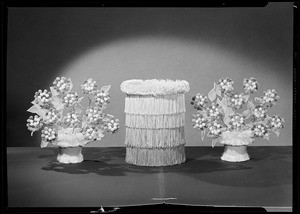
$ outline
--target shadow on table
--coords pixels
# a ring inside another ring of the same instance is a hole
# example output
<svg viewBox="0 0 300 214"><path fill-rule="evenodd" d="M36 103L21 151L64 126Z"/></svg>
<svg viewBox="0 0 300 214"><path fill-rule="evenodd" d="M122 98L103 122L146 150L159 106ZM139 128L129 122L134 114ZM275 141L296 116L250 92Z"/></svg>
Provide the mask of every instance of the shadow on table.
<svg viewBox="0 0 300 214"><path fill-rule="evenodd" d="M148 174L155 173L172 173L179 174L183 176L189 176L199 180L211 183L228 186L261 187L274 186L287 184L291 184L292 174L291 153L291 149L284 147L280 150L273 147L257 147L253 148L249 147L250 160L246 162L236 163L221 161L220 158L223 148L216 149L209 152L200 149L186 150L187 159L186 163L178 165L163 167L145 167L132 165L125 163L125 148L101 148L91 149L87 152L83 151L83 155L85 159L82 163L74 164L61 164L56 161L56 153L52 155L42 155L38 158L46 158L52 160L41 170L54 171L71 174L85 174L94 173L103 176L133 176L138 173Z"/></svg>

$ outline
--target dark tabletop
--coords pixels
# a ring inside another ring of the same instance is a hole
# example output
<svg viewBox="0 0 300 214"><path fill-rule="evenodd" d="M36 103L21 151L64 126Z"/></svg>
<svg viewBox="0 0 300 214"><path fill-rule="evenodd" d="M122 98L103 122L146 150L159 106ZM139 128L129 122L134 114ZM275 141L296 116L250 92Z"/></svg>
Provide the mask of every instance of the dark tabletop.
<svg viewBox="0 0 300 214"><path fill-rule="evenodd" d="M116 147L106 148L95 148L87 147L83 149L84 162L76 164L61 164L56 161L57 148L12 147L7 148L8 203L9 207L90 207L147 204L157 203L162 198L171 198L162 200L172 203L200 205L237 206L288 207L292 207L292 147L288 146L268 147L259 147L249 146L248 150L251 160L240 163L231 163L220 160L224 147L186 147L187 162L179 165L164 167L142 167L131 165L125 163L125 148Z"/></svg>

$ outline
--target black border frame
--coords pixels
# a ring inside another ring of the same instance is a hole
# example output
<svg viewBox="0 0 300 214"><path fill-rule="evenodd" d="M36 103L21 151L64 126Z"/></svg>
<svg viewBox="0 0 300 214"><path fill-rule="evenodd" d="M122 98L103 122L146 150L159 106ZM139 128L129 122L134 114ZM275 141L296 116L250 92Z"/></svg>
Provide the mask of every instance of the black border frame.
<svg viewBox="0 0 300 214"><path fill-rule="evenodd" d="M91 207L73 208L69 207L61 208L26 208L8 207L7 168L7 157L6 132L7 134L6 123L7 119L6 112L6 65L8 12L8 7L222 7L263 7L267 5L269 1L226 1L208 1L198 2L189 0L187 1L172 1L172 3L165 1L147 1L129 0L124 1L120 0L90 0L86 1L82 0L32 0L28 1L16 0L3 0L1 3L1 48L1 63L2 71L1 75L2 83L1 92L2 96L1 103L1 119L2 123L1 136L2 140L1 151L1 194L0 199L1 209L1 213L103 213L100 207ZM286 2L293 2L293 17L294 21L293 26L294 30L293 35L293 139L293 208L293 212L299 212L299 146L296 142L300 142L299 137L300 133L296 128L298 124L297 113L299 114L296 109L299 109L300 105L297 101L297 81L299 69L299 19L300 1L283 1ZM115 210L111 207L104 208L105 212L124 213L139 213L143 212L150 213L179 213L190 212L194 213L207 212L251 212L265 212L265 209L256 207L220 207L198 206L172 205L164 202L163 203L139 206L125 206L120 209Z"/></svg>

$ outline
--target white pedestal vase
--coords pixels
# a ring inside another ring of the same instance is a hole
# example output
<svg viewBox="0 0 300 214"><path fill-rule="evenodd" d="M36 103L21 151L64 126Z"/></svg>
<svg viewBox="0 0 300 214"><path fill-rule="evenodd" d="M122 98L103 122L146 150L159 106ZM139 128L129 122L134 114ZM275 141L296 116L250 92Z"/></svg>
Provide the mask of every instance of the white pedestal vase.
<svg viewBox="0 0 300 214"><path fill-rule="evenodd" d="M249 160L250 158L247 152L247 145L251 144L254 140L252 137L252 131L248 130L245 131L229 131L223 132L221 136L220 137L220 143L225 145L224 146L224 152L222 156L221 155L221 160L227 161L230 162L241 162Z"/></svg>
<svg viewBox="0 0 300 214"><path fill-rule="evenodd" d="M125 146L126 144L126 162L132 164L142 166L166 166L184 163L186 159L185 158L184 144L185 144L184 128L185 120L185 104L184 93L189 90L189 86L186 81L144 80L126 80L121 85L121 90L127 95L125 99L126 129Z"/></svg>
<svg viewBox="0 0 300 214"><path fill-rule="evenodd" d="M84 135L80 132L78 131L81 129L77 128L73 129L74 128L66 128L58 131L57 141L56 139L55 145L59 147L59 149L57 159L58 162L67 164L72 163L79 163L83 161L84 159L82 153L82 147L89 141L85 140Z"/></svg>
<svg viewBox="0 0 300 214"><path fill-rule="evenodd" d="M247 152L247 146L239 146L225 145L224 144L225 148L224 152L221 158L221 160L227 161L230 162L241 162L249 160L250 158Z"/></svg>
<svg viewBox="0 0 300 214"><path fill-rule="evenodd" d="M57 159L58 162L67 164L72 163L79 163L83 161L82 148L81 146L77 147L59 147L59 149Z"/></svg>

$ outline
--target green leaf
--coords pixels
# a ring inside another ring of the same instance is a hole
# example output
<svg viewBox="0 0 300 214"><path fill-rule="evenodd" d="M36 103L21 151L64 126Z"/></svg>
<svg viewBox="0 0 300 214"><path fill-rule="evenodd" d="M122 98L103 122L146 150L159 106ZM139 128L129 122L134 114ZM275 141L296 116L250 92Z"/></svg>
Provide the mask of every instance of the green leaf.
<svg viewBox="0 0 300 214"><path fill-rule="evenodd" d="M110 90L111 86L112 85L106 85L108 86L103 86L101 89L102 92L106 93Z"/></svg>
<svg viewBox="0 0 300 214"><path fill-rule="evenodd" d="M247 102L249 98L249 95L243 95L243 100L244 98L245 102Z"/></svg>
<svg viewBox="0 0 300 214"><path fill-rule="evenodd" d="M262 101L262 99L258 97L255 97L255 101L260 102Z"/></svg>
<svg viewBox="0 0 300 214"><path fill-rule="evenodd" d="M247 118L251 115L252 111L249 109L245 110L242 114L243 116Z"/></svg>
<svg viewBox="0 0 300 214"><path fill-rule="evenodd" d="M199 113L205 118L207 118L207 115L205 110L198 110Z"/></svg>
<svg viewBox="0 0 300 214"><path fill-rule="evenodd" d="M224 96L221 102L224 104L222 105L228 106L228 103L226 98Z"/></svg>
<svg viewBox="0 0 300 214"><path fill-rule="evenodd" d="M216 85L214 82L214 88L208 93L208 97L211 101L211 102L215 100L216 98L216 91L215 87L216 89Z"/></svg>
<svg viewBox="0 0 300 214"><path fill-rule="evenodd" d="M230 123L230 119L229 115L226 114L224 117L223 121L226 125L228 128L230 126L229 121Z"/></svg>
<svg viewBox="0 0 300 214"><path fill-rule="evenodd" d="M206 132L206 130L202 130L204 131L201 131L201 138L203 142Z"/></svg>
<svg viewBox="0 0 300 214"><path fill-rule="evenodd" d="M82 128L85 128L87 126L87 122L83 121L82 122Z"/></svg>
<svg viewBox="0 0 300 214"><path fill-rule="evenodd" d="M72 90L73 86L73 84L71 80L70 81L70 87L67 92L68 93Z"/></svg>
<svg viewBox="0 0 300 214"><path fill-rule="evenodd" d="M99 140L100 141L104 136L102 132L98 132L97 136L97 140Z"/></svg>
<svg viewBox="0 0 300 214"><path fill-rule="evenodd" d="M216 138L212 140L212 147L213 149L215 145L218 141L218 139Z"/></svg>
<svg viewBox="0 0 300 214"><path fill-rule="evenodd" d="M217 95L221 97L222 95L221 91L218 85L216 85L215 89L217 90L215 90Z"/></svg>
<svg viewBox="0 0 300 214"><path fill-rule="evenodd" d="M49 111L45 109L39 109L37 113L38 115L44 119L45 119L45 114Z"/></svg>
<svg viewBox="0 0 300 214"><path fill-rule="evenodd" d="M83 97L82 97L78 99L77 103L79 103L85 98Z"/></svg>
<svg viewBox="0 0 300 214"><path fill-rule="evenodd" d="M247 106L248 109L252 110L256 107L255 106L252 101L248 101Z"/></svg>
<svg viewBox="0 0 300 214"><path fill-rule="evenodd" d="M62 99L57 96L53 97L52 98L52 103L55 108L60 111L61 110L64 108L64 103L63 105Z"/></svg>
<svg viewBox="0 0 300 214"><path fill-rule="evenodd" d="M53 88L55 87L50 87L50 92L51 90L52 97L55 97L59 95L59 93Z"/></svg>
<svg viewBox="0 0 300 214"><path fill-rule="evenodd" d="M39 107L36 105L34 105L27 110L27 111L31 113L37 113L39 111Z"/></svg>
<svg viewBox="0 0 300 214"><path fill-rule="evenodd" d="M275 133L278 138L280 134L280 131L278 130L273 133Z"/></svg>
<svg viewBox="0 0 300 214"><path fill-rule="evenodd" d="M47 147L48 143L47 141L41 141L41 148Z"/></svg>
<svg viewBox="0 0 300 214"><path fill-rule="evenodd" d="M269 135L265 135L265 137L264 138L269 141Z"/></svg>

